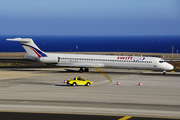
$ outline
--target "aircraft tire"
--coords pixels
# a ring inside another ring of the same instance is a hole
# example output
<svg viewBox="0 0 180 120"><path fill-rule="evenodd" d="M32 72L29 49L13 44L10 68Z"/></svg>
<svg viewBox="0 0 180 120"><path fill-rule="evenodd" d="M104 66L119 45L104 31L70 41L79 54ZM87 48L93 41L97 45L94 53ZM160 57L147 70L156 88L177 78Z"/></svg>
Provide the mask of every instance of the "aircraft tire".
<svg viewBox="0 0 180 120"><path fill-rule="evenodd" d="M167 72L163 72L163 75L167 74L165 73Z"/></svg>
<svg viewBox="0 0 180 120"><path fill-rule="evenodd" d="M89 72L89 69L87 68L84 69L85 72Z"/></svg>
<svg viewBox="0 0 180 120"><path fill-rule="evenodd" d="M81 69L80 67L79 72L82 73L83 71L82 67Z"/></svg>
<svg viewBox="0 0 180 120"><path fill-rule="evenodd" d="M166 73L166 71L163 71L163 75L167 74Z"/></svg>

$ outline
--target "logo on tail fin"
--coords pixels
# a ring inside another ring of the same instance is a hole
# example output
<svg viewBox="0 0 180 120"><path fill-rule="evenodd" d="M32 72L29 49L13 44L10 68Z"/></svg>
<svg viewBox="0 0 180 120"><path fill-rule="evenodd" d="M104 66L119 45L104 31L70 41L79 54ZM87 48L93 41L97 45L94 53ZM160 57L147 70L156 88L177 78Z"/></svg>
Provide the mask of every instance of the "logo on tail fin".
<svg viewBox="0 0 180 120"><path fill-rule="evenodd" d="M39 58L42 57L47 57L47 55L41 51L29 45L23 44L21 45L26 46L33 50Z"/></svg>

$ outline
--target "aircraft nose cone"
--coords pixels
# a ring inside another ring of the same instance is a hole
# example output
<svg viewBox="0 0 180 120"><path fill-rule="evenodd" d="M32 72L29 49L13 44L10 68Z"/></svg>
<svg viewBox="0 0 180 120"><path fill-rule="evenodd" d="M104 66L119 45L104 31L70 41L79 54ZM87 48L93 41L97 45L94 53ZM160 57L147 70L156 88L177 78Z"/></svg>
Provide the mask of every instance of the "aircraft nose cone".
<svg viewBox="0 0 180 120"><path fill-rule="evenodd" d="M174 66L170 64L167 66L168 71L169 70L173 70L174 68Z"/></svg>
<svg viewBox="0 0 180 120"><path fill-rule="evenodd" d="M171 69L174 69L174 66L171 65Z"/></svg>

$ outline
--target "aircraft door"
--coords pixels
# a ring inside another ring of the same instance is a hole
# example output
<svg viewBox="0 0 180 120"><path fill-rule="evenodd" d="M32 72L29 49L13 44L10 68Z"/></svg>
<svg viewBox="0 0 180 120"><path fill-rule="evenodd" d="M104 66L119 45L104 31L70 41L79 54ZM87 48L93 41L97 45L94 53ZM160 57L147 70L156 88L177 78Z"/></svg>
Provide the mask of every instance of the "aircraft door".
<svg viewBox="0 0 180 120"><path fill-rule="evenodd" d="M60 61L60 57L58 57L58 64Z"/></svg>

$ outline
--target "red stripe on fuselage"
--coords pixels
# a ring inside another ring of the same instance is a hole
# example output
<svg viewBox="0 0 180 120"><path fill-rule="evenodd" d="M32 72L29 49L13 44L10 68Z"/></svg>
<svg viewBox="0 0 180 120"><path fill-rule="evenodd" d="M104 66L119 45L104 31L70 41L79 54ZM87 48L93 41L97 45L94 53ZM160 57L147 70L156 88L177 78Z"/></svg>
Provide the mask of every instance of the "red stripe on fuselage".
<svg viewBox="0 0 180 120"><path fill-rule="evenodd" d="M30 47L37 55L39 58L42 57L37 51Z"/></svg>

